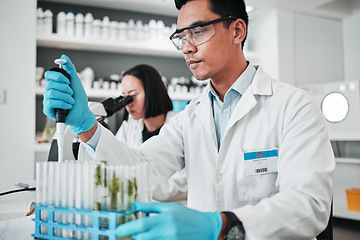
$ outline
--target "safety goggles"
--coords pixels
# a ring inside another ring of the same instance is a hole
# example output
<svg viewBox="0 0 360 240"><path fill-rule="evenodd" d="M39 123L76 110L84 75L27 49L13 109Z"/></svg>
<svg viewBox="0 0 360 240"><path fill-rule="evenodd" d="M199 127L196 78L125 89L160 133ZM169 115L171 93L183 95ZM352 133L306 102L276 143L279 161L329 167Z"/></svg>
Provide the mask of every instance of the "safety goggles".
<svg viewBox="0 0 360 240"><path fill-rule="evenodd" d="M170 39L178 50L181 51L184 44L185 44L185 40L194 47L204 43L208 41L215 34L215 30L213 24L217 23L231 19L231 20L235 20L237 19L231 16L227 16L229 17L224 17L207 22L199 24L192 25L192 26L180 29L175 31L170 37Z"/></svg>

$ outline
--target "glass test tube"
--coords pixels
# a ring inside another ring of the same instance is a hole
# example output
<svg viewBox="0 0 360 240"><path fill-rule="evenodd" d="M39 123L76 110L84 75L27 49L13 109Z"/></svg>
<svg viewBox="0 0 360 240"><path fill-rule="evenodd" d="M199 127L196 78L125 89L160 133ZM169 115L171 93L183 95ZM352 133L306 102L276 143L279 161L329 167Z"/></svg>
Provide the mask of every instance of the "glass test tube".
<svg viewBox="0 0 360 240"><path fill-rule="evenodd" d="M75 169L75 183L74 181L75 187L75 208L78 209L83 209L83 186L82 182L83 174L82 168L83 170L83 164L79 162L75 164L74 163ZM83 216L80 214L76 214L75 217L75 224L78 226L83 226ZM82 232L80 231L76 231L75 234L75 239L82 239Z"/></svg>
<svg viewBox="0 0 360 240"><path fill-rule="evenodd" d="M54 204L56 207L60 207L62 206L61 202L61 198L62 194L61 190L62 184L61 186L62 180L62 176L61 171L62 163L56 162L55 165L55 172L54 176L53 176L55 180L54 187L54 197L55 199ZM54 221L60 223L62 222L62 212L59 212L55 211L54 214ZM62 235L62 229L58 228L54 228L54 235L58 237L61 237Z"/></svg>

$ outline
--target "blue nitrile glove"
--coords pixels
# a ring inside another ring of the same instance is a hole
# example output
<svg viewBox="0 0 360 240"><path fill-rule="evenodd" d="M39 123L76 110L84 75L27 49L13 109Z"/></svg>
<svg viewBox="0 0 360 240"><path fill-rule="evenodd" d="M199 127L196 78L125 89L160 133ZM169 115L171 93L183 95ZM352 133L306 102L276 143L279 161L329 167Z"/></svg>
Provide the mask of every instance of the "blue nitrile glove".
<svg viewBox="0 0 360 240"><path fill-rule="evenodd" d="M64 70L68 72L70 76L70 87L69 85L69 81L64 75L59 72L53 71L49 71L45 72L46 88L44 92L43 109L44 114L55 120L55 115L54 108L67 109L69 110L69 112L64 123L71 126L72 131L76 134L90 130L95 124L95 115L90 110L88 106L88 100L80 79L79 78L75 68L70 59L66 56L62 54L61 59L66 59L67 63L62 65Z"/></svg>
<svg viewBox="0 0 360 240"><path fill-rule="evenodd" d="M157 215L152 216L136 220L120 225L117 229L117 236L126 236L131 235L135 239L167 239L202 240L200 239L209 240L216 240L219 236L222 224L222 218L220 212L201 212L187 208L181 205L174 203L159 203L155 202L151 203L146 203L134 202L134 210L149 213L157 213Z"/></svg>

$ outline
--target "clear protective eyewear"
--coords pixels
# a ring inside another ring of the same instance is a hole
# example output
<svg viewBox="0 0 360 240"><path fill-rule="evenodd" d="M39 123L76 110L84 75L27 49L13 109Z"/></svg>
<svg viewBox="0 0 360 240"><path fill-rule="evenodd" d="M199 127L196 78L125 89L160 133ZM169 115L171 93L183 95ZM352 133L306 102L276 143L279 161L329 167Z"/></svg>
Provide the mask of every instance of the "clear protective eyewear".
<svg viewBox="0 0 360 240"><path fill-rule="evenodd" d="M193 25L189 27L183 28L175 31L170 37L170 39L178 50L181 51L184 44L185 44L185 40L194 47L204 43L208 41L215 34L215 30L213 24L231 19L231 20L235 20L237 19L231 16L227 16L229 17L224 17L207 22Z"/></svg>

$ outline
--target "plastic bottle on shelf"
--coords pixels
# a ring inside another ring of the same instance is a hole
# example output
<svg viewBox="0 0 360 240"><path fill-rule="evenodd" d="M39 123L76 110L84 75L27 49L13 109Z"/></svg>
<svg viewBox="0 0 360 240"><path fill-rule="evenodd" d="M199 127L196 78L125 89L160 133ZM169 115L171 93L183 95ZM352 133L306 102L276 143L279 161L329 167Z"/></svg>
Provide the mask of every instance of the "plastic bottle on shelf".
<svg viewBox="0 0 360 240"><path fill-rule="evenodd" d="M85 25L84 34L85 38L92 38L92 34L93 24L94 19L91 13L87 13L85 16Z"/></svg>
<svg viewBox="0 0 360 240"><path fill-rule="evenodd" d="M78 37L84 37L84 15L82 13L78 13L77 15L76 13L75 22L75 36Z"/></svg>
<svg viewBox="0 0 360 240"><path fill-rule="evenodd" d="M143 41L148 43L150 38L150 29L149 24L144 24L143 29Z"/></svg>
<svg viewBox="0 0 360 240"><path fill-rule="evenodd" d="M36 69L36 85L38 85L39 87L41 79L45 78L44 77L43 74L44 76L44 71L45 71L43 67L37 66Z"/></svg>
<svg viewBox="0 0 360 240"><path fill-rule="evenodd" d="M60 11L57 15L56 29L56 33L59 35L64 36L66 33L66 15L64 11Z"/></svg>
<svg viewBox="0 0 360 240"><path fill-rule="evenodd" d="M175 32L177 28L177 24L173 23L171 26L171 33Z"/></svg>
<svg viewBox="0 0 360 240"><path fill-rule="evenodd" d="M126 42L127 40L127 28L128 24L125 22L120 22L119 25L119 29L118 40L121 42Z"/></svg>
<svg viewBox="0 0 360 240"><path fill-rule="evenodd" d="M93 83L93 89L99 89L100 87L99 81L95 80Z"/></svg>
<svg viewBox="0 0 360 240"><path fill-rule="evenodd" d="M102 88L106 90L109 90L110 86L110 82L109 81L105 81L105 79L102 84Z"/></svg>
<svg viewBox="0 0 360 240"><path fill-rule="evenodd" d="M116 41L118 39L119 31L119 22L115 21L111 21L110 26L110 40Z"/></svg>
<svg viewBox="0 0 360 240"><path fill-rule="evenodd" d="M121 82L118 82L117 87L118 92L122 93L120 92L122 92L122 87Z"/></svg>
<svg viewBox="0 0 360 240"><path fill-rule="evenodd" d="M175 88L174 85L170 84L167 89L169 94L173 94L175 92Z"/></svg>
<svg viewBox="0 0 360 240"><path fill-rule="evenodd" d="M48 10L45 10L44 14L44 18L43 33L48 35L52 34L53 30L53 14L51 10L47 9Z"/></svg>
<svg viewBox="0 0 360 240"><path fill-rule="evenodd" d="M156 36L157 46L162 46L163 44L164 41L165 43L164 36L164 31L165 25L163 21L162 20L158 20L157 22L156 31Z"/></svg>
<svg viewBox="0 0 360 240"><path fill-rule="evenodd" d="M135 30L136 36L136 40L142 42L144 42L144 31L143 24L141 20L137 20L136 23Z"/></svg>
<svg viewBox="0 0 360 240"><path fill-rule="evenodd" d="M110 89L116 91L114 90L119 90L119 86L121 79L121 75L117 74L112 74L109 76L110 84Z"/></svg>
<svg viewBox="0 0 360 240"><path fill-rule="evenodd" d="M69 36L74 36L75 22L75 16L71 11L66 14L66 35Z"/></svg>
<svg viewBox="0 0 360 240"><path fill-rule="evenodd" d="M42 8L37 8L37 20L36 27L37 35L42 35L43 33L44 17L44 13Z"/></svg>
<svg viewBox="0 0 360 240"><path fill-rule="evenodd" d="M104 39L109 39L110 37L110 20L108 16L105 16L102 21L101 32L101 38Z"/></svg>
<svg viewBox="0 0 360 240"><path fill-rule="evenodd" d="M164 46L168 46L166 47L173 49L173 48L172 44L173 45L169 39L170 35L173 33L171 27L167 27L167 26L164 28L163 35Z"/></svg>
<svg viewBox="0 0 360 240"><path fill-rule="evenodd" d="M135 21L132 19L130 19L128 22L127 33L128 31L127 37L128 35L128 40L130 41L134 41L136 38Z"/></svg>
<svg viewBox="0 0 360 240"><path fill-rule="evenodd" d="M152 19L149 22L150 36L149 40L151 41L149 42L156 43L156 39L157 25L156 20Z"/></svg>
<svg viewBox="0 0 360 240"><path fill-rule="evenodd" d="M83 82L85 90L86 89L91 89L92 87L93 82L95 79L95 74L92 68L90 67L86 67L80 74L82 82Z"/></svg>
<svg viewBox="0 0 360 240"><path fill-rule="evenodd" d="M117 90L117 82L113 81L111 81L110 84L110 89L113 90Z"/></svg>
<svg viewBox="0 0 360 240"><path fill-rule="evenodd" d="M97 19L94 19L92 29L92 37L95 39L99 39L101 34L101 20Z"/></svg>

